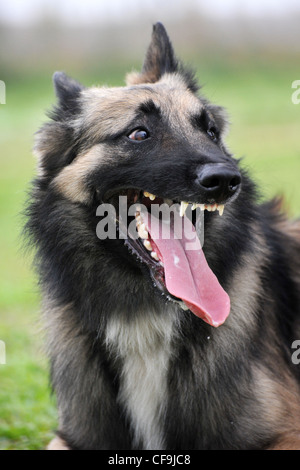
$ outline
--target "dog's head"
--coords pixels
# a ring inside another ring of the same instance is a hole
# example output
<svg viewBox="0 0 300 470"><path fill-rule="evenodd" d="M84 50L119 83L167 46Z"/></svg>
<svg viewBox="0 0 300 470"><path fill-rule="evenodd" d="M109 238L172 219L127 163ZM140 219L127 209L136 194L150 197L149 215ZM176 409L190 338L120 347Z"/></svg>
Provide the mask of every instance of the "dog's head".
<svg viewBox="0 0 300 470"><path fill-rule="evenodd" d="M132 220L136 223L138 237L119 238L118 242L123 246L119 256L124 256L124 262L128 262L128 247L132 257L132 262L146 266L157 287L183 307L188 308L211 324L216 326L224 321L229 311L229 301L207 264L200 246L196 240L196 249L188 254L176 235L178 230L187 219L185 213L187 207L195 211L190 217L186 238L193 238L196 213L208 212L206 218L220 217L225 209L238 197L242 183L241 174L235 161L225 147L223 140L226 124L223 109L210 103L201 97L193 74L181 65L174 55L173 49L164 27L159 23L154 26L152 38L141 72L128 74L126 87L112 88L97 87L85 88L59 71L53 75L58 104L51 116L53 120L45 125L37 137L36 152L39 157L40 178L46 186L73 204L92 208L104 204L113 204L118 225L122 224L119 206L120 196L127 197L128 208L135 203L135 208L126 222L127 227ZM148 214L154 205L165 203L168 208L177 203L182 222L175 222L174 212L170 220L171 234L176 240L166 242L159 239L160 219L149 220ZM141 211L146 208L147 215Z"/></svg>

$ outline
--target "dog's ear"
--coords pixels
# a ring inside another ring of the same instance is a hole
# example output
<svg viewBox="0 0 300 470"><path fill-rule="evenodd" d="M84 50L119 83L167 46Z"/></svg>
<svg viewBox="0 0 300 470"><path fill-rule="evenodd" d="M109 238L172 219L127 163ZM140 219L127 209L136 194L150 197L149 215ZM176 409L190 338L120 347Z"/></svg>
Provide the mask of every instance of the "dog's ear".
<svg viewBox="0 0 300 470"><path fill-rule="evenodd" d="M180 63L175 56L171 42L163 25L158 22L153 26L152 39L147 51L141 73L133 72L126 76L126 81L127 85L136 85L146 83L156 83L165 73L178 73L183 79L187 86L191 91L196 93L199 88L194 72Z"/></svg>
<svg viewBox="0 0 300 470"><path fill-rule="evenodd" d="M130 85L144 83L154 83L160 79L165 73L170 73L178 71L178 62L175 56L172 45L165 29L161 23L157 23L153 26L152 39L147 51L141 73L133 72L127 76L127 83Z"/></svg>
<svg viewBox="0 0 300 470"><path fill-rule="evenodd" d="M78 100L80 93L84 88L80 83L69 77L65 73L61 72L55 72L53 76L53 81L56 94L58 101L58 108L56 108L56 120L60 120L59 117L70 117L78 112Z"/></svg>
<svg viewBox="0 0 300 470"><path fill-rule="evenodd" d="M77 153L76 140L72 123L75 117L80 111L80 94L84 87L79 83L72 79L62 72L56 72L53 76L54 87L58 101L57 105L48 114L52 121L46 123L36 135L35 139L34 152L38 158L39 174L45 176L55 176L57 172L74 159Z"/></svg>
<svg viewBox="0 0 300 470"><path fill-rule="evenodd" d="M160 79L163 74L168 73L176 72L178 67L178 63L174 53L173 48L164 26L160 23L157 23L153 26L152 39L147 52L146 55L142 70L142 75L146 76L150 82L155 82Z"/></svg>

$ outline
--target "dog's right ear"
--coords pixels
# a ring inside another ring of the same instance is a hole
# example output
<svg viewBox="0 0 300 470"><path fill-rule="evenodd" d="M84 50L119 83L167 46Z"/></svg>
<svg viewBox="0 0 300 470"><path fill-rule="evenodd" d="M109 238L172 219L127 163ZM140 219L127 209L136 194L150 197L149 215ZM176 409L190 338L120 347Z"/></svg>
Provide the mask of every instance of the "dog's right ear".
<svg viewBox="0 0 300 470"><path fill-rule="evenodd" d="M70 163L76 156L77 152L76 141L72 124L73 120L80 112L80 94L84 87L79 83L72 79L62 72L56 72L53 76L54 86L58 102L54 108L48 114L52 121L45 123L35 137L34 152L38 159L39 175L54 177L62 168Z"/></svg>
<svg viewBox="0 0 300 470"><path fill-rule="evenodd" d="M53 76L53 81L56 94L58 101L58 108L56 108L55 116L53 116L55 120L62 120L58 118L64 118L72 116L78 112L78 100L80 93L84 88L80 83L69 77L63 72L55 72Z"/></svg>
<svg viewBox="0 0 300 470"><path fill-rule="evenodd" d="M164 27L161 23L157 23L153 26L152 39L147 51L141 73L131 72L133 73L127 75L126 80L128 85L135 85L143 83L154 83L160 79L165 73L172 73L178 71L178 62L174 53L172 45L170 40Z"/></svg>

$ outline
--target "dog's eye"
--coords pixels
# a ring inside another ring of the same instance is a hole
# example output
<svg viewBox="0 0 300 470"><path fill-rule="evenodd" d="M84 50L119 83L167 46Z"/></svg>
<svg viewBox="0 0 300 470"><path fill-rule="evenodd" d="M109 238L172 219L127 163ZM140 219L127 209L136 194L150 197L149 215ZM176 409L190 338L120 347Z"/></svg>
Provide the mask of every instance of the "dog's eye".
<svg viewBox="0 0 300 470"><path fill-rule="evenodd" d="M207 132L208 135L212 141L216 142L218 139L217 133L217 129L214 127L212 127L208 129Z"/></svg>
<svg viewBox="0 0 300 470"><path fill-rule="evenodd" d="M129 139L135 141L143 141L149 138L149 133L144 129L140 129L138 128L131 132L128 136Z"/></svg>

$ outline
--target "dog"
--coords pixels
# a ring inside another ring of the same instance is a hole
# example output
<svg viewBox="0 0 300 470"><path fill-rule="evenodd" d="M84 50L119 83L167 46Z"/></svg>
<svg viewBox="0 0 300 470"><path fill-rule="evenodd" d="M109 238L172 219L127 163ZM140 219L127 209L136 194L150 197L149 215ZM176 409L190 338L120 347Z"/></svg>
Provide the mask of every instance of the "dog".
<svg viewBox="0 0 300 470"><path fill-rule="evenodd" d="M124 87L85 87L62 72L56 72L53 79L58 101L48 121L37 134L35 145L38 167L30 195L26 230L36 251L36 261L41 289L47 353L49 357L51 382L57 401L59 423L56 437L47 448L76 450L255 449L300 449L300 369L293 357L293 344L300 336L300 223L285 218L279 200L261 203L256 185L225 145L224 136L228 126L225 110L203 98L193 72L178 61L164 25L156 23L141 72L131 72ZM174 209L168 221L151 213L155 205ZM163 239L158 233L163 224L170 229L169 238ZM120 201L125 201L128 215L120 217ZM193 250L187 250L183 241L194 237ZM183 225L187 227L182 237L173 236ZM136 236L127 232L133 224Z"/></svg>

